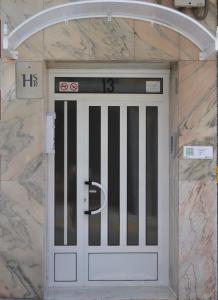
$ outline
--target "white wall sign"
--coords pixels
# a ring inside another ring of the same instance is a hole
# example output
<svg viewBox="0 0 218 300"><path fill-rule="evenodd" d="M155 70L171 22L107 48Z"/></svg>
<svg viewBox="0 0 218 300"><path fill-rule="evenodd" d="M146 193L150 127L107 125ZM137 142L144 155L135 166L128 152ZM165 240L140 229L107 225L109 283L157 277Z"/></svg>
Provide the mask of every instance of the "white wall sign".
<svg viewBox="0 0 218 300"><path fill-rule="evenodd" d="M213 159L213 147L211 146L184 146L183 151L183 155L185 159Z"/></svg>
<svg viewBox="0 0 218 300"><path fill-rule="evenodd" d="M146 92L149 93L161 93L161 81L159 80L146 80Z"/></svg>
<svg viewBox="0 0 218 300"><path fill-rule="evenodd" d="M22 61L18 61L17 63L16 61L16 97L19 99L33 99L42 98L43 94L43 75L42 62L37 61L33 62Z"/></svg>

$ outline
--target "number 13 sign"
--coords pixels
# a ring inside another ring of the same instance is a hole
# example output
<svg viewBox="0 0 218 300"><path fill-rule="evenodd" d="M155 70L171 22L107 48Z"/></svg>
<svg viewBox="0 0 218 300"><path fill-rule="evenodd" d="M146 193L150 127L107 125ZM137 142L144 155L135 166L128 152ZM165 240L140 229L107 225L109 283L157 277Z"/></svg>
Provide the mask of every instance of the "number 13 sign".
<svg viewBox="0 0 218 300"><path fill-rule="evenodd" d="M59 92L71 92L78 93L79 91L79 83L77 82L59 82Z"/></svg>

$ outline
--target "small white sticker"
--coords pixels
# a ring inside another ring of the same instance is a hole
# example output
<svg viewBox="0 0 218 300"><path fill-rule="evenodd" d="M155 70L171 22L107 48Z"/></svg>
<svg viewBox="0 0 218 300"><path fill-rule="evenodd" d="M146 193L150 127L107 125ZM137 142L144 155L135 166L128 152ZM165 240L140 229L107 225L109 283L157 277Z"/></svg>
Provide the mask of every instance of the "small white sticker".
<svg viewBox="0 0 218 300"><path fill-rule="evenodd" d="M213 147L211 146L184 146L183 151L183 155L185 159L213 159Z"/></svg>
<svg viewBox="0 0 218 300"><path fill-rule="evenodd" d="M160 93L161 91L161 82L158 80L146 80L146 93Z"/></svg>
<svg viewBox="0 0 218 300"><path fill-rule="evenodd" d="M79 92L79 82L59 82L59 92L69 92L73 93L71 92L75 93Z"/></svg>
<svg viewBox="0 0 218 300"><path fill-rule="evenodd" d="M55 113L47 113L46 116L46 148L45 152L48 154L51 154L55 152L54 138L55 124Z"/></svg>

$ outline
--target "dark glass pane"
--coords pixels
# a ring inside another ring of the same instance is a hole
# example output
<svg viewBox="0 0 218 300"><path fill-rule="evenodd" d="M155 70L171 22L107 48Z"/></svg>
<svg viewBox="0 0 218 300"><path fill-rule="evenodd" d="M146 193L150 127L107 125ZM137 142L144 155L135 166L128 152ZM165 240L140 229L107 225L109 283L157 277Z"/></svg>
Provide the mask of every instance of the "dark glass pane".
<svg viewBox="0 0 218 300"><path fill-rule="evenodd" d="M139 107L127 107L127 245L138 245L139 241Z"/></svg>
<svg viewBox="0 0 218 300"><path fill-rule="evenodd" d="M108 245L119 245L120 241L120 107L109 107L108 110Z"/></svg>
<svg viewBox="0 0 218 300"><path fill-rule="evenodd" d="M67 123L68 130L68 168L67 172L68 172L67 176L68 186L68 194L67 198L68 204L68 245L77 245L77 120L76 101L68 101L68 125Z"/></svg>
<svg viewBox="0 0 218 300"><path fill-rule="evenodd" d="M77 77L55 77L55 93L76 93L74 92L81 93L116 93L127 94L131 93L140 94L163 94L163 78L97 78L91 77L93 78ZM75 86L78 86L78 90L75 91Z"/></svg>
<svg viewBox="0 0 218 300"><path fill-rule="evenodd" d="M64 101L55 101L55 111L56 115L55 130L55 245L64 245Z"/></svg>
<svg viewBox="0 0 218 300"><path fill-rule="evenodd" d="M89 180L94 181L100 183L101 179L101 108L96 106L90 106L89 109ZM100 236L101 214L95 215L89 215L89 246L95 246L100 245L101 240ZM101 205L101 194L99 189L93 186L89 187L89 209L94 210L98 209Z"/></svg>
<svg viewBox="0 0 218 300"><path fill-rule="evenodd" d="M158 107L147 107L146 110L146 245L158 245Z"/></svg>

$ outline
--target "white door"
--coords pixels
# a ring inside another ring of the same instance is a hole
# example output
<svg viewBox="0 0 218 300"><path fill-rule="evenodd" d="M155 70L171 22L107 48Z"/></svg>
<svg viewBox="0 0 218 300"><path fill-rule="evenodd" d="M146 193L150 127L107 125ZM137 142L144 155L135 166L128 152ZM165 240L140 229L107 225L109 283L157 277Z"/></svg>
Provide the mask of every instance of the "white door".
<svg viewBox="0 0 218 300"><path fill-rule="evenodd" d="M76 94L78 95L56 95L51 107L56 112L55 133L55 155L49 158L49 173L52 183L50 187L50 219L51 223L49 281L51 286L117 285L168 285L168 100L162 95Z"/></svg>

